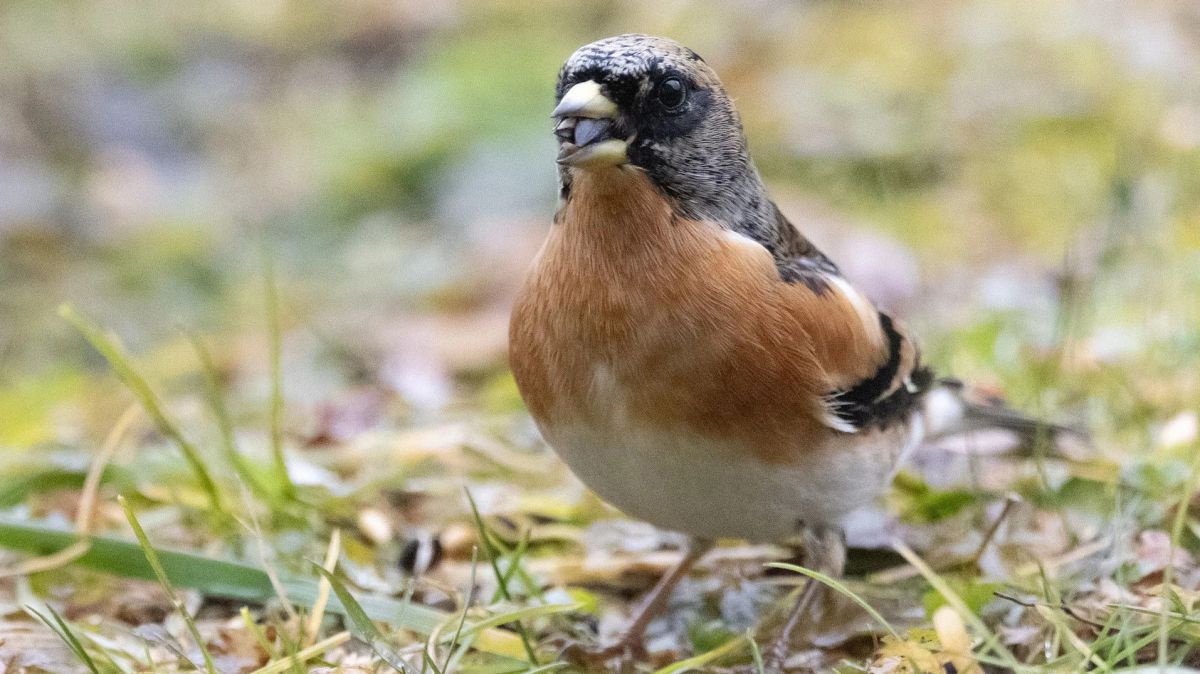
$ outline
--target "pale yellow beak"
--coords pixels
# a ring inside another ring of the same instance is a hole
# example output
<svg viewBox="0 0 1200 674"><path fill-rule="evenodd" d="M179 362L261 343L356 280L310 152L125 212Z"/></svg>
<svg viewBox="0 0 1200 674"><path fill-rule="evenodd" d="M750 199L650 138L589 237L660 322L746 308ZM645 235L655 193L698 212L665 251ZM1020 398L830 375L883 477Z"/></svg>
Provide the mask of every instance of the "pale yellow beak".
<svg viewBox="0 0 1200 674"><path fill-rule="evenodd" d="M612 137L619 111L617 105L604 94L600 84L592 80L575 84L566 92L551 115L559 120L554 133L561 139L558 163L581 168L597 168L615 166L628 163L628 140Z"/></svg>
<svg viewBox="0 0 1200 674"><path fill-rule="evenodd" d="M603 94L600 84L591 79L574 85L566 92L553 112L552 117L560 118L567 117L603 118L615 118L618 111L617 106Z"/></svg>

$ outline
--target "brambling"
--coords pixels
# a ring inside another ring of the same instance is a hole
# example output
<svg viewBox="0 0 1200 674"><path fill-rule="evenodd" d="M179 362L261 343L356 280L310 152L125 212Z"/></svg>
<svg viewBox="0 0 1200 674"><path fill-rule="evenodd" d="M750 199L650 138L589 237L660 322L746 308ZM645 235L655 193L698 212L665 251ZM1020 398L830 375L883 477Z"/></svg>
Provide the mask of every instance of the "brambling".
<svg viewBox="0 0 1200 674"><path fill-rule="evenodd" d="M665 575L641 604L623 640L605 656L636 650L651 619L664 608L671 588L717 538L777 541L803 537L810 566L840 574L844 552L841 524L848 514L875 499L889 483L900 460L930 432L932 400L943 418L956 399L929 395L936 382L902 323L877 308L839 274L838 267L799 232L770 199L749 153L737 111L715 72L695 52L669 39L632 34L603 39L578 49L561 68L556 86L560 200L550 231L519 293L510 322L510 361L520 392L546 441L594 492L625 513L694 540L680 564ZM809 583L769 655L776 668L782 663L790 635L820 585Z"/></svg>

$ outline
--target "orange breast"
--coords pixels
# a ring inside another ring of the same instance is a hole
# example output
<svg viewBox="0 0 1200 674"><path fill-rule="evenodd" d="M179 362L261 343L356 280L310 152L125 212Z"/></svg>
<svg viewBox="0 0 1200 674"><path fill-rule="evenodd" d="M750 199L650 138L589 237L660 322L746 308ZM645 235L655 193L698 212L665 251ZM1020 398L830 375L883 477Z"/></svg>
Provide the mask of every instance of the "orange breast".
<svg viewBox="0 0 1200 674"><path fill-rule="evenodd" d="M816 294L803 285L781 282L768 252L758 244L713 224L680 218L640 170L624 168L578 178L515 304L510 331L510 361L519 387L534 417L545 428L590 423L608 415L606 394L618 390L631 423L734 441L765 461L789 463L834 433L821 422L824 409L821 396L842 384L871 374L883 358L879 331L841 290Z"/></svg>

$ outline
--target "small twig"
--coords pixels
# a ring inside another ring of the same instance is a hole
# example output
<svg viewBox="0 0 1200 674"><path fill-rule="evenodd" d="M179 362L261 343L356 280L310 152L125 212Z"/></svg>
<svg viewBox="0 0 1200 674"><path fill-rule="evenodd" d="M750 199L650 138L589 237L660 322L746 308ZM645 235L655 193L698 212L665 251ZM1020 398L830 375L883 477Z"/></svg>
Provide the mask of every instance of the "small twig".
<svg viewBox="0 0 1200 674"><path fill-rule="evenodd" d="M1110 608L1126 610L1144 615L1157 616L1161 615L1161 611L1125 604L1114 603L1106 605ZM1200 618L1196 618L1173 611L1168 611L1168 617L1172 619L1191 624L1200 624Z"/></svg>
<svg viewBox="0 0 1200 674"><path fill-rule="evenodd" d="M1003 508L988 529L981 543L971 559L974 565L978 566L987 548L992 542L1000 527L1007 518L1017 503L1021 502L1021 498L1017 494L1009 492L1005 497Z"/></svg>
<svg viewBox="0 0 1200 674"><path fill-rule="evenodd" d="M1106 629L1106 625L1084 617L1079 614L1076 609L1063 603L1055 604L1051 604L1035 600L1026 600L1000 591L996 591L992 594L998 598L1017 604L1024 607L1036 609L1040 607L1043 608L1059 610L1069 617L1079 622L1083 623L1100 630Z"/></svg>

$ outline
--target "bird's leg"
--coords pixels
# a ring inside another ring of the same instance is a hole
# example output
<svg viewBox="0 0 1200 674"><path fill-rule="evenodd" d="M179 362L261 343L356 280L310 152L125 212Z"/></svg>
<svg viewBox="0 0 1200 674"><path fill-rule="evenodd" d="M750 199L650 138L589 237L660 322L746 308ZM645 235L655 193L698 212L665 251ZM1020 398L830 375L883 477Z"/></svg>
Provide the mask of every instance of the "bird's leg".
<svg viewBox="0 0 1200 674"><path fill-rule="evenodd" d="M673 589L703 555L714 546L714 541L702 539L690 539L681 559L661 577L655 585L643 598L634 612L632 621L617 642L600 650L584 654L585 658L593 663L627 655L644 656L644 635L649 624L665 609Z"/></svg>
<svg viewBox="0 0 1200 674"><path fill-rule="evenodd" d="M667 571L644 597L635 611L633 620L622 637L620 642L641 644L646 630L652 620L665 609L673 589L703 555L714 546L713 541L700 539L690 539L684 555L676 565Z"/></svg>
<svg viewBox="0 0 1200 674"><path fill-rule="evenodd" d="M834 577L841 576L845 561L845 542L840 531L825 527L803 527L804 558L806 565L813 569ZM789 650L792 635L804 615L808 613L815 600L822 592L825 585L809 577L796 603L792 608L781 632L768 651L765 666L767 673L782 672Z"/></svg>

